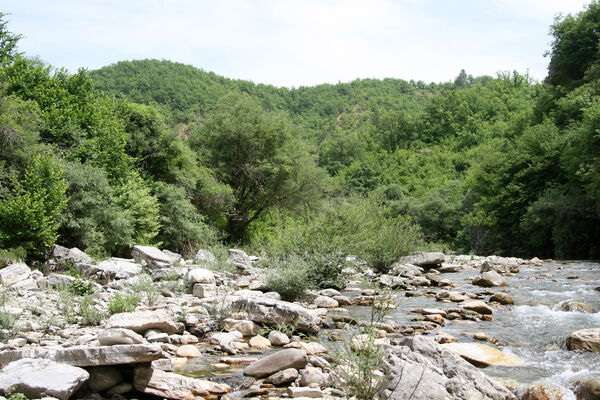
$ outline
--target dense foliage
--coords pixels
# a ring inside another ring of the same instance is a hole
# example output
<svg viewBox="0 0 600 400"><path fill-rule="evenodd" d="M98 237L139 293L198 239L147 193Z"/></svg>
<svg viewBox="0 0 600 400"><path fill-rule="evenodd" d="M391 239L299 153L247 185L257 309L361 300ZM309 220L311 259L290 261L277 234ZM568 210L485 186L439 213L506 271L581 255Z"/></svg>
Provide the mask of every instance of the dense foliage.
<svg viewBox="0 0 600 400"><path fill-rule="evenodd" d="M17 53L18 36L8 31L5 13L0 15L0 249L3 254L26 254L30 258L40 257L55 242L84 249L95 255L127 254L133 244L154 244L187 254L220 241L234 242L270 256L281 275L295 275L279 283L310 282L316 286L334 283L349 253L382 270L400 255L419 248L437 248L482 253L579 258L600 258L600 63L599 58L600 2L594 1L578 14L559 17L552 26L549 73L543 84L517 72L502 72L495 76L472 77L462 70L453 82L433 84L395 79L366 79L311 87L283 88L230 79L174 62L151 60L125 61L90 72L68 73ZM289 288L289 297L295 296L299 284Z"/></svg>

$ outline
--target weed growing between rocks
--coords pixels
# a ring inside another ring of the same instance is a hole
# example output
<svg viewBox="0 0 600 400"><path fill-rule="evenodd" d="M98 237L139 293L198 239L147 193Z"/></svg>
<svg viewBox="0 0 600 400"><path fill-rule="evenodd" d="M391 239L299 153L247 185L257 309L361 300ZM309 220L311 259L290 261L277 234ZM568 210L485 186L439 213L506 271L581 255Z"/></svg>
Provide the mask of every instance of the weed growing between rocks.
<svg viewBox="0 0 600 400"><path fill-rule="evenodd" d="M13 314L7 309L7 305L8 297L5 289L0 290L0 340L4 341L15 337L18 331L17 324L18 319L19 319L17 315Z"/></svg>
<svg viewBox="0 0 600 400"><path fill-rule="evenodd" d="M133 312L137 306L140 302L140 296L135 293L124 295L117 293L109 299L108 306L108 313L111 315L119 313L128 312Z"/></svg>
<svg viewBox="0 0 600 400"><path fill-rule="evenodd" d="M82 325L98 325L106 316L106 312L100 309L95 306L93 298L89 295L85 295L80 299L79 304L79 313L82 320Z"/></svg>
<svg viewBox="0 0 600 400"><path fill-rule="evenodd" d="M217 287L217 295L212 298L211 301L204 303L204 306L215 325L217 328L221 327L224 320L230 317L233 311L231 307L231 304L225 293L221 293L220 287Z"/></svg>
<svg viewBox="0 0 600 400"><path fill-rule="evenodd" d="M141 274L137 279L131 286L131 288L135 293L139 295L140 299L148 306L154 305L158 301L160 294L158 287L154 283L150 275L148 274Z"/></svg>

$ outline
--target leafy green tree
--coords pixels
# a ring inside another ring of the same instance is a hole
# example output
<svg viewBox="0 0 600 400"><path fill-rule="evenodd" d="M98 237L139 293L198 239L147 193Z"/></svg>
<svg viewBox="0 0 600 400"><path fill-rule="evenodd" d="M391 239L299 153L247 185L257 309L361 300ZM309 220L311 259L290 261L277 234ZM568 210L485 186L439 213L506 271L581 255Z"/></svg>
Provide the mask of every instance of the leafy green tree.
<svg viewBox="0 0 600 400"><path fill-rule="evenodd" d="M8 14L0 12L0 66L6 65L12 61L17 55L17 45L18 41L22 38L22 35L12 34L14 33L9 32L7 28L8 22L6 18Z"/></svg>

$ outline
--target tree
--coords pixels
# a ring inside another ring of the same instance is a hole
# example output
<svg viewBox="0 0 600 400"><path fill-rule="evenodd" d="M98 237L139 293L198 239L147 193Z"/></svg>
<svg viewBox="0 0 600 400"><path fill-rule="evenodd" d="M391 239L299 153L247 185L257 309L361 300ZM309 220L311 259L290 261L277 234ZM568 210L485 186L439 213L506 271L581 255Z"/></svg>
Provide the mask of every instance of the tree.
<svg viewBox="0 0 600 400"><path fill-rule="evenodd" d="M234 200L231 208L224 211L226 219L226 229L230 239L236 241L241 240L250 224L255 221L266 211L273 207L280 206L290 208L311 202L317 195L325 172L316 166L314 160L299 141L288 120L280 114L265 113L258 104L245 95L231 95L225 97L218 106L216 111L192 134L191 141L194 148L201 152L207 165L213 169L218 179L232 188Z"/></svg>
<svg viewBox="0 0 600 400"><path fill-rule="evenodd" d="M23 37L20 35L16 35L12 33L7 30L7 23L6 18L7 14L0 12L0 66L3 66L11 62L17 54L16 48L17 46L17 42Z"/></svg>

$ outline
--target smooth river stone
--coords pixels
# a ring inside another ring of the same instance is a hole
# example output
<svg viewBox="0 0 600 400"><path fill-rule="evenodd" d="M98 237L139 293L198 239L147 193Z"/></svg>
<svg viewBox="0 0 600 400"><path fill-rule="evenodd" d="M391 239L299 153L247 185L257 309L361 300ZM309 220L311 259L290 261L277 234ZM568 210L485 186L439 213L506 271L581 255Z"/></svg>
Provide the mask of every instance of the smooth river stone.
<svg viewBox="0 0 600 400"><path fill-rule="evenodd" d="M528 365L526 363L513 356L508 355L497 349L490 346L478 343L448 343L440 345L442 347L453 352L477 367L486 367L491 365L496 366L500 366L515 367Z"/></svg>

